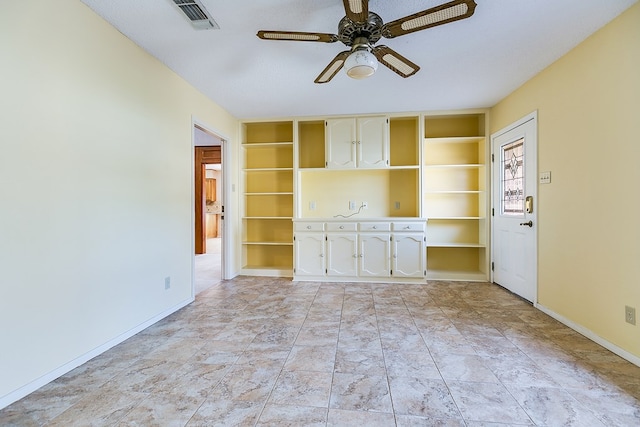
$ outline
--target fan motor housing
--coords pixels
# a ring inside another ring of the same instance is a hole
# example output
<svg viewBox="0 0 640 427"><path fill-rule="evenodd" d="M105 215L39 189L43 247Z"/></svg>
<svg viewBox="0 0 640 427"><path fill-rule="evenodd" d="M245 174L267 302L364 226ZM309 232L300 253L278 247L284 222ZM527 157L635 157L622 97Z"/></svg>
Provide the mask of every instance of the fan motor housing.
<svg viewBox="0 0 640 427"><path fill-rule="evenodd" d="M375 43L382 37L382 31L383 21L380 16L373 12L369 12L368 18L366 22L354 22L346 16L341 19L338 26L338 37L341 42L350 47L353 45L356 38L363 37L367 39L371 45Z"/></svg>

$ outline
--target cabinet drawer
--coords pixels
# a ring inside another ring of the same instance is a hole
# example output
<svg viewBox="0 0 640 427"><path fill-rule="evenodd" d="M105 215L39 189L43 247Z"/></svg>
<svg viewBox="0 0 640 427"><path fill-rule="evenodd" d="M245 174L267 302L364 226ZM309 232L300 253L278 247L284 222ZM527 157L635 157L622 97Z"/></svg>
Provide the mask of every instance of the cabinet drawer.
<svg viewBox="0 0 640 427"><path fill-rule="evenodd" d="M393 222L392 227L393 231L420 231L420 232L424 231L425 226L425 222Z"/></svg>
<svg viewBox="0 0 640 427"><path fill-rule="evenodd" d="M324 223L320 222L298 222L294 223L294 230L299 232L304 231L315 231L315 232L324 230Z"/></svg>
<svg viewBox="0 0 640 427"><path fill-rule="evenodd" d="M359 231L390 231L390 223L386 222L374 222L368 223L359 223Z"/></svg>
<svg viewBox="0 0 640 427"><path fill-rule="evenodd" d="M326 231L356 231L357 229L357 223L353 222L349 222L341 223L335 222L337 223L326 223Z"/></svg>

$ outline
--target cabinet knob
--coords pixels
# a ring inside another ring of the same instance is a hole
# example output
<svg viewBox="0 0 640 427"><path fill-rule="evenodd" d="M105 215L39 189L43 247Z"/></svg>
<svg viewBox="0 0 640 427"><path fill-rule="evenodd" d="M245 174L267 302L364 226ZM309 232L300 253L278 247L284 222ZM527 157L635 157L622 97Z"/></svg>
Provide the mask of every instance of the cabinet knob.
<svg viewBox="0 0 640 427"><path fill-rule="evenodd" d="M377 230L377 226L373 225L375 226L371 227L375 230L376 228Z"/></svg>
<svg viewBox="0 0 640 427"><path fill-rule="evenodd" d="M309 225L306 226L307 229L311 229L311 226Z"/></svg>
<svg viewBox="0 0 640 427"><path fill-rule="evenodd" d="M323 254L318 255L321 257L322 257L325 255Z"/></svg>
<svg viewBox="0 0 640 427"><path fill-rule="evenodd" d="M344 229L344 226L339 226L339 229Z"/></svg>

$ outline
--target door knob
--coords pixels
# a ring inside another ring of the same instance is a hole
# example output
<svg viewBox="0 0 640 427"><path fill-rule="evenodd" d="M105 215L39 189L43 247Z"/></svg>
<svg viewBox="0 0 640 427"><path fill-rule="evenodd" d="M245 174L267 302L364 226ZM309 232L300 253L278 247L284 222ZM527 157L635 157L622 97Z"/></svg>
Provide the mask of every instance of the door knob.
<svg viewBox="0 0 640 427"><path fill-rule="evenodd" d="M528 220L530 221L524 223L520 223L521 226L525 226L532 227L533 225L533 224L532 220Z"/></svg>

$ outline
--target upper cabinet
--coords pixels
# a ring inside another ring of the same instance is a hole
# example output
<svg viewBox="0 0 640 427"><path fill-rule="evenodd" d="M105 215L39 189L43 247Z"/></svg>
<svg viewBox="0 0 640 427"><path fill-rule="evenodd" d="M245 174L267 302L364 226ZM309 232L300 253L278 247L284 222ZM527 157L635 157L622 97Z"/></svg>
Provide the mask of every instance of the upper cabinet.
<svg viewBox="0 0 640 427"><path fill-rule="evenodd" d="M389 168L418 169L420 164L420 127L419 116L401 116L397 117L370 117L299 121L297 138L298 164L299 169L318 169Z"/></svg>
<svg viewBox="0 0 640 427"><path fill-rule="evenodd" d="M357 118L349 118L329 119L325 121L326 130L325 134L326 162L326 167L337 169L364 168L386 168L389 164L389 121L387 117L361 117Z"/></svg>
<svg viewBox="0 0 640 427"><path fill-rule="evenodd" d="M297 122L297 170L296 218L304 218L352 216L358 218L389 217L420 217L420 133L421 123L419 115L402 116L372 116L301 120ZM361 208L366 201L367 207Z"/></svg>

